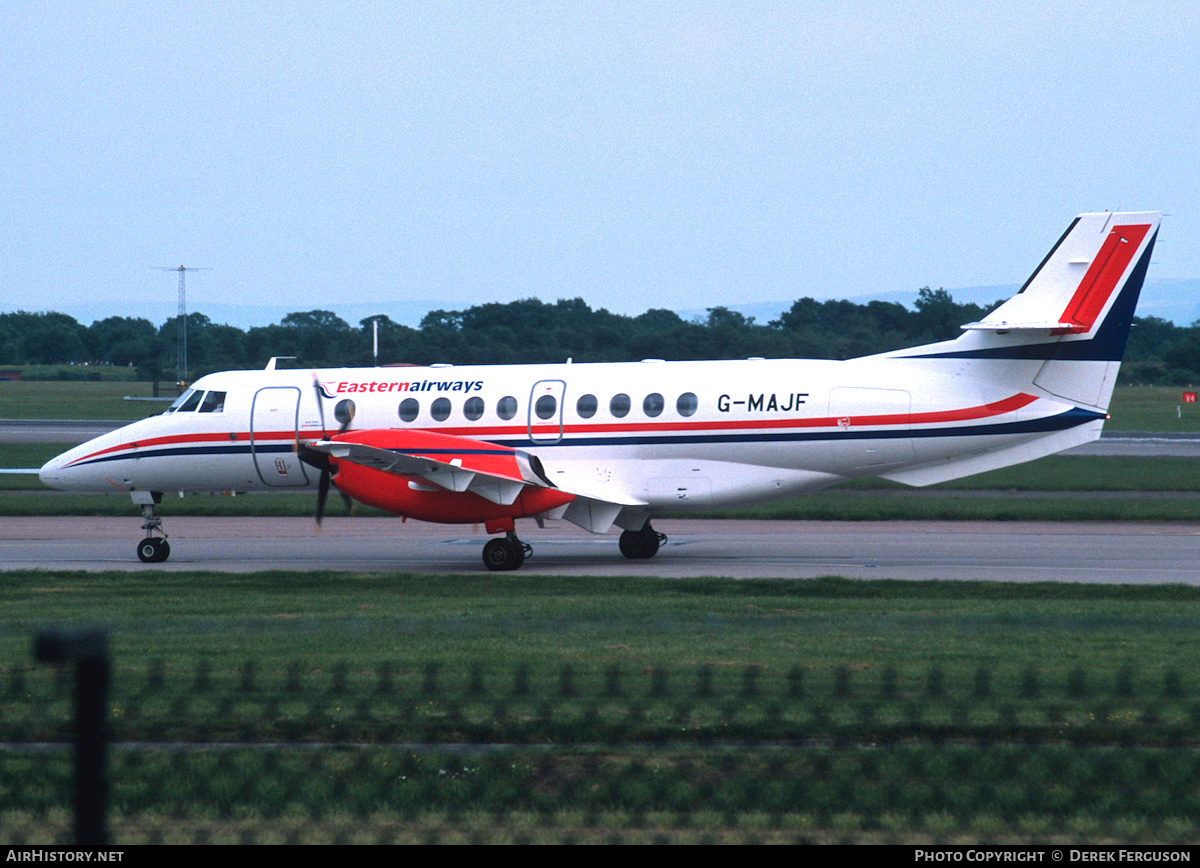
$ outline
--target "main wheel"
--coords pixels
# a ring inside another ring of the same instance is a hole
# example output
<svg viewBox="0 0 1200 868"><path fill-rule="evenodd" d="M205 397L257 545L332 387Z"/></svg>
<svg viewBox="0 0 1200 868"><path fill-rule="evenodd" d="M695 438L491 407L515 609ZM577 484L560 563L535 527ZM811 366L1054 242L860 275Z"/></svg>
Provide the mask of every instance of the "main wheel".
<svg viewBox="0 0 1200 868"><path fill-rule="evenodd" d="M647 559L653 557L657 552L665 536L653 530L648 522L641 530L635 531L627 530L622 533L619 539L619 547L622 554L628 559Z"/></svg>
<svg viewBox="0 0 1200 868"><path fill-rule="evenodd" d="M139 559L145 563L161 563L168 559L170 552L169 543L165 539L154 537L147 537L140 542L137 549Z"/></svg>
<svg viewBox="0 0 1200 868"><path fill-rule="evenodd" d="M499 571L507 571L519 569L525 558L524 546L519 542L505 538L497 538L489 541L483 549L483 561L488 570Z"/></svg>

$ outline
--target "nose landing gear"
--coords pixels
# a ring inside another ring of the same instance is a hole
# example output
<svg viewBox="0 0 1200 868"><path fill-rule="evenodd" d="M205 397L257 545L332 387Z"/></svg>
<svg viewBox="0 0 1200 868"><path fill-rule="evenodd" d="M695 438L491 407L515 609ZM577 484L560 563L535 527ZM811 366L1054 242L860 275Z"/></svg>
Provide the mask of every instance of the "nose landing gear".
<svg viewBox="0 0 1200 868"><path fill-rule="evenodd" d="M140 560L145 563L164 563L170 555L170 547L165 534L161 530L162 521L155 511L155 505L161 502L161 492L133 491L131 493L134 503L141 505L144 519L142 528L147 534L137 547L137 553ZM155 532L161 533L159 537L154 536Z"/></svg>

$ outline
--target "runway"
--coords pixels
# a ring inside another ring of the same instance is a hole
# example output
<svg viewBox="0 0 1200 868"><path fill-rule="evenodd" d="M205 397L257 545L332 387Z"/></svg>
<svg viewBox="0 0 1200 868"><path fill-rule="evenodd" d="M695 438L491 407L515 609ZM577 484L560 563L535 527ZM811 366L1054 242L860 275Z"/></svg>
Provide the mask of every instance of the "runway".
<svg viewBox="0 0 1200 868"><path fill-rule="evenodd" d="M521 569L521 574L704 576L808 578L829 575L866 578L1200 584L1200 527L1193 524L956 522L798 522L659 520L654 525L669 536L668 545L651 561L628 561L617 552L617 533L595 537L567 524L543 529L524 521L518 531L535 552ZM506 574L488 573L479 557L487 536L479 529L377 518L329 518L319 535L310 520L291 518L165 518L173 554L165 565L144 565L135 557L141 519L9 517L0 520L0 569L141 570L208 570L240 572L274 569L477 574L501 580ZM1106 431L1104 438L1063 454L1200 458L1200 437ZM121 423L0 420L6 442L81 442Z"/></svg>
<svg viewBox="0 0 1200 868"><path fill-rule="evenodd" d="M808 578L832 575L863 579L924 579L1158 584L1173 583L1200 584L1200 525L1178 523L881 522L812 522L660 520L654 526L669 535L669 542L652 561L628 561L617 552L617 533L594 536L567 524L539 529L529 521L518 527L523 539L535 548L519 574L542 575L773 578ZM381 573L472 574L498 582L513 574L487 572L480 559L486 534L470 527L433 525L388 518L330 518L317 534L312 521L300 518L165 518L173 554L165 565L144 565L135 557L141 519L20 517L0 521L0 571L21 569L150 571L350 570Z"/></svg>

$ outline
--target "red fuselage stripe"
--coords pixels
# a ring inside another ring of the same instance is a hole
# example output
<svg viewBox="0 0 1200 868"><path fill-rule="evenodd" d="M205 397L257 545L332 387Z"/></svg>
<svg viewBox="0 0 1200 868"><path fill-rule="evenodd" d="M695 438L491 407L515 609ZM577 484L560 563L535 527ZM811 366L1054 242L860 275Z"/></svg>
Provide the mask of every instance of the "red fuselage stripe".
<svg viewBox="0 0 1200 868"><path fill-rule="evenodd" d="M640 423L604 423L564 425L563 435L588 434L627 434L671 432L694 432L781 429L836 428L841 420L832 416L804 419L752 420ZM926 425L967 421L997 416L1018 410L1037 400L1033 395L1019 393L1000 401L961 409L908 414L902 413L856 416L850 416L853 426ZM236 432L236 436L220 432L201 434L184 434L148 438L107 448L77 459L73 464L91 461L99 457L134 448L148 449L176 445L193 445L232 442L249 444L251 440L250 432ZM474 427L429 429L447 434L482 439L520 436L530 431L525 425L480 428ZM296 431L255 432L254 443L295 442ZM551 436L559 431L558 425L536 425L532 430L534 435Z"/></svg>

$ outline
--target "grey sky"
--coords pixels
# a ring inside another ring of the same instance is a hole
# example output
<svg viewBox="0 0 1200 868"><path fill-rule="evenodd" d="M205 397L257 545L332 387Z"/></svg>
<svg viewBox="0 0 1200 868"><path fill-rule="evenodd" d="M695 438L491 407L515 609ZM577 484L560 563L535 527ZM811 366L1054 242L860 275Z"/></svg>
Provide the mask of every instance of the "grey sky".
<svg viewBox="0 0 1200 868"><path fill-rule="evenodd" d="M215 269L188 283L192 309L218 303L284 304L297 311L352 303L434 299L460 305L525 298L573 298L624 313L798 298L858 297L933 288L1022 282L1077 212L1089 210L1166 210L1151 277L1200 278L1200 5L1181 2L731 2L56 3L15 0L0 14L0 311L174 300L175 282L152 266L195 265Z"/></svg>

